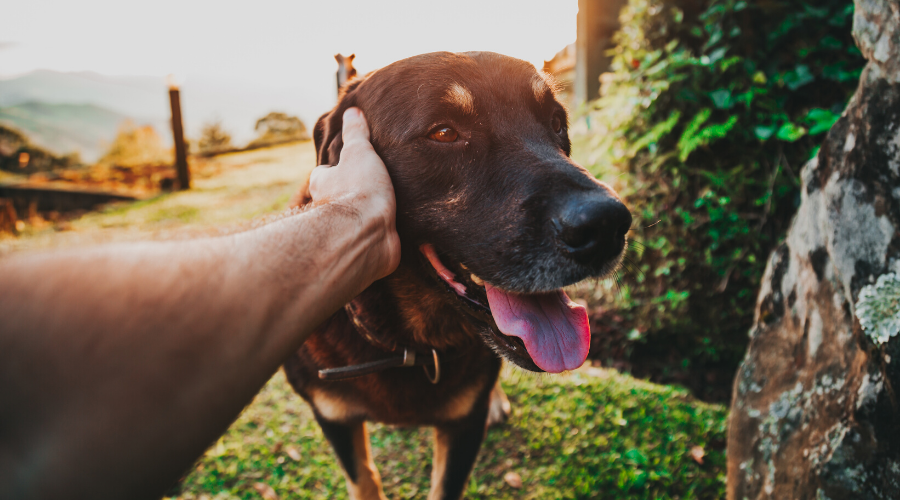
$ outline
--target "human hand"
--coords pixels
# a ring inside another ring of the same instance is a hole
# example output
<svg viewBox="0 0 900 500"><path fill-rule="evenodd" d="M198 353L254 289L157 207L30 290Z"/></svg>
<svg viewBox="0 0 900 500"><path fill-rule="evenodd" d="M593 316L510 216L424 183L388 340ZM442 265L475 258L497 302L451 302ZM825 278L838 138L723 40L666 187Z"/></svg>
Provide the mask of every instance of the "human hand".
<svg viewBox="0 0 900 500"><path fill-rule="evenodd" d="M365 117L359 109L354 107L346 110L343 115L342 136L343 144L337 166L320 165L312 171L309 182L309 193L313 206L325 203L338 204L355 211L365 231L372 231L373 242L366 256L375 279L379 279L393 272L399 263L400 255L400 244L396 229L396 203L394 189L386 168L369 141L370 133Z"/></svg>

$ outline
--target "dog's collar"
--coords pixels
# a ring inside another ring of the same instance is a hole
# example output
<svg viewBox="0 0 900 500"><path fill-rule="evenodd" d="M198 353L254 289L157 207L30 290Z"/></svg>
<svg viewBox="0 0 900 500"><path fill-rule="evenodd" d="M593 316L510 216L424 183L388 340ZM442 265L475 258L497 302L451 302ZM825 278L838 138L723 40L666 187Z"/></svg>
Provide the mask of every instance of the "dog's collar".
<svg viewBox="0 0 900 500"><path fill-rule="evenodd" d="M364 311L358 302L358 298L345 305L344 310L354 327L357 331L365 340L379 348L388 351L396 351L399 347L394 343L389 343L388 339L381 340L373 331L378 325L372 325L364 318Z"/></svg>
<svg viewBox="0 0 900 500"><path fill-rule="evenodd" d="M428 379L432 384L436 384L440 381L441 375L440 357L435 349L423 352L418 352L412 348L404 347L401 354L397 345L387 345L372 332L370 326L360 315L359 305L352 301L345 306L345 312L356 330L364 339L374 346L380 349L393 352L382 359L360 364L319 370L318 375L321 380L342 380L366 375L389 368L400 367L422 366ZM433 359L434 375L430 374L427 366Z"/></svg>
<svg viewBox="0 0 900 500"><path fill-rule="evenodd" d="M395 354L379 360L360 364L319 370L318 375L321 380L340 380L358 377L386 369L397 367L408 367L420 365L431 383L436 385L441 379L441 367L438 354L435 349L431 349L431 356L419 354L414 350L405 347L402 354ZM430 374L427 366L433 360L434 367L434 375Z"/></svg>

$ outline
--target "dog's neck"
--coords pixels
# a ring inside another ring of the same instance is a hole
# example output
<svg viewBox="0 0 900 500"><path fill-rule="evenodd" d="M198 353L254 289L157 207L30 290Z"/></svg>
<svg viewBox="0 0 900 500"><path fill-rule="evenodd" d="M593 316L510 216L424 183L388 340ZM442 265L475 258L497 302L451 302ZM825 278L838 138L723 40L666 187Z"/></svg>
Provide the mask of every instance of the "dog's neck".
<svg viewBox="0 0 900 500"><path fill-rule="evenodd" d="M406 265L402 263L392 275L374 283L346 306L345 310L359 333L375 346L390 351L405 347L444 350L463 347L474 341L479 342L478 327L469 316L459 310L452 302L453 298Z"/></svg>

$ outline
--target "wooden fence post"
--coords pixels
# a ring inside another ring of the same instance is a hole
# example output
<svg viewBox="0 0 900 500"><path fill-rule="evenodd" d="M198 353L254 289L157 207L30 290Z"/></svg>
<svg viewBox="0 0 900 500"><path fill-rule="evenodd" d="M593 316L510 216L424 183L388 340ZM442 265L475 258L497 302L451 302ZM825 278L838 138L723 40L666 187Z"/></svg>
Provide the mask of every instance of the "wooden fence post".
<svg viewBox="0 0 900 500"><path fill-rule="evenodd" d="M177 173L178 185L178 190L186 190L190 188L190 173L188 167L186 155L186 149L183 130L180 101L180 92L178 86L170 82L169 89L169 93L171 108L173 138L175 149L175 164Z"/></svg>

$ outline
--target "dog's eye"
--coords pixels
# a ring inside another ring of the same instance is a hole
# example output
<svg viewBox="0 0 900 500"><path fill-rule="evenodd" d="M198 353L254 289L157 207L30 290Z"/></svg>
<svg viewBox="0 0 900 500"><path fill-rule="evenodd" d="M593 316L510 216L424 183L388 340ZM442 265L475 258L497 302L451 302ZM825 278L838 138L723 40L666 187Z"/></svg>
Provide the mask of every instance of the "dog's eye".
<svg viewBox="0 0 900 500"><path fill-rule="evenodd" d="M430 133L429 138L436 141L441 142L448 143L456 141L458 137L458 132L450 127L438 127Z"/></svg>
<svg viewBox="0 0 900 500"><path fill-rule="evenodd" d="M552 119L551 120L551 127L554 132L558 134L562 132L563 125L562 121L558 115L554 115Z"/></svg>

